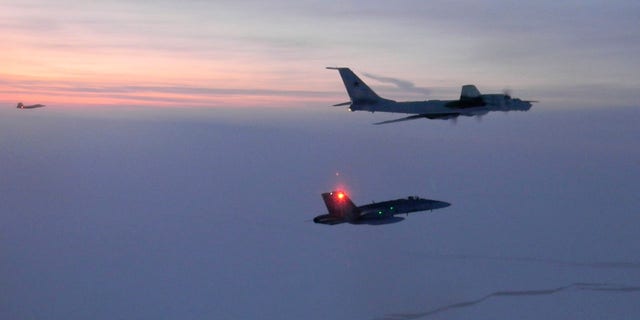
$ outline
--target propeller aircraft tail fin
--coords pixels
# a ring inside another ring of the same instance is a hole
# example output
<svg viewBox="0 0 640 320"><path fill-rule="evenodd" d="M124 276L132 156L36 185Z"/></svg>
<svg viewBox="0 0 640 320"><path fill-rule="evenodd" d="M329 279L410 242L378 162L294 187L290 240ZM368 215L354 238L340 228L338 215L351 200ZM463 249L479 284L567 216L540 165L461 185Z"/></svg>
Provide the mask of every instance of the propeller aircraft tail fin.
<svg viewBox="0 0 640 320"><path fill-rule="evenodd" d="M338 70L342 79L352 104L374 104L381 101L387 101L384 99L379 96L363 81L353 72L349 68L343 67L327 67L327 69Z"/></svg>

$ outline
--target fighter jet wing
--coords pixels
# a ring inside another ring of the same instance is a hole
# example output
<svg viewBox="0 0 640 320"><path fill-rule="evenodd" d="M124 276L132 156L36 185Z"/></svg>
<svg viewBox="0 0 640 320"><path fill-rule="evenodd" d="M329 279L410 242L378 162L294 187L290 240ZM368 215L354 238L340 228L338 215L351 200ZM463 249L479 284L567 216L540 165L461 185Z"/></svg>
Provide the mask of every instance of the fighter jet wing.
<svg viewBox="0 0 640 320"><path fill-rule="evenodd" d="M417 119L423 118L434 119L451 119L456 117L460 115L459 113L443 113L439 114L422 114L414 115L402 118L374 123L374 125L386 124L390 123L399 122Z"/></svg>

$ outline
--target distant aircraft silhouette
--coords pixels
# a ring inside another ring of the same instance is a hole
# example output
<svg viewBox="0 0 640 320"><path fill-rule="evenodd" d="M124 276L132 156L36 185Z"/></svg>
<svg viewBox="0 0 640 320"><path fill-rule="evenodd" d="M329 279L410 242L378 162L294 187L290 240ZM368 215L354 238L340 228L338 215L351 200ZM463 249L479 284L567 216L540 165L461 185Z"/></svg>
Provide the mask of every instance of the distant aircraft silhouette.
<svg viewBox="0 0 640 320"><path fill-rule="evenodd" d="M358 207L354 204L344 191L337 190L331 192L323 193L322 197L329 212L330 213L317 216L312 220L316 223L332 225L347 222L353 224L369 224L374 225L394 223L404 220L404 218L394 216L400 214L406 214L414 212L444 208L451 205L447 202L425 199L413 196L406 198L374 203Z"/></svg>
<svg viewBox="0 0 640 320"><path fill-rule="evenodd" d="M22 102L19 102L16 108L21 109L32 109L44 107L46 106L42 104L28 105L28 106L23 104Z"/></svg>
<svg viewBox="0 0 640 320"><path fill-rule="evenodd" d="M491 111L526 111L530 109L534 101L530 101L513 98L507 93L499 94L481 94L474 85L463 85L459 100L435 100L398 102L380 97L347 67L327 67L327 69L338 70L351 100L347 102L334 105L335 106L349 106L349 111L359 111L382 112L415 114L407 117L375 123L381 124L425 118L430 119L454 119L460 116L482 116Z"/></svg>

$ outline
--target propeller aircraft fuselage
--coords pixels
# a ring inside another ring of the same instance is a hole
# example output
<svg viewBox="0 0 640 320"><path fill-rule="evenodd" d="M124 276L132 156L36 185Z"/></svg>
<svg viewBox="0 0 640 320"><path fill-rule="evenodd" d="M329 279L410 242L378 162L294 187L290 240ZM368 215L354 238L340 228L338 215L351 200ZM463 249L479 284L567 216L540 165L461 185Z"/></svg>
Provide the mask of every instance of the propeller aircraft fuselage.
<svg viewBox="0 0 640 320"><path fill-rule="evenodd" d="M513 98L508 93L498 94L481 94L474 85L463 85L459 100L435 100L399 102L381 97L348 68L341 68L327 67L327 69L338 70L351 101L334 105L335 106L349 106L349 111L358 111L381 112L413 114L409 117L375 123L376 124L383 124L424 118L429 119L455 119L460 116L481 116L493 111L526 111L530 109L534 101L530 101Z"/></svg>

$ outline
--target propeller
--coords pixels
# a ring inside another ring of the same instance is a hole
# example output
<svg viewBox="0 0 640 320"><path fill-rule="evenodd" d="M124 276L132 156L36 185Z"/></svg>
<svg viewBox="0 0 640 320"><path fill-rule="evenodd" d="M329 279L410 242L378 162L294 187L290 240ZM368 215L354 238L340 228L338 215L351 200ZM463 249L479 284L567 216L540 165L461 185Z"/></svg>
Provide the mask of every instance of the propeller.
<svg viewBox="0 0 640 320"><path fill-rule="evenodd" d="M511 99L511 95L512 91L510 88L504 88L506 89L502 89L504 90L502 91L505 96L509 99Z"/></svg>
<svg viewBox="0 0 640 320"><path fill-rule="evenodd" d="M504 88L502 92L508 99L512 99L512 94L511 96L512 90L509 88ZM540 101L536 100L522 100L524 102L533 103L537 103Z"/></svg>

